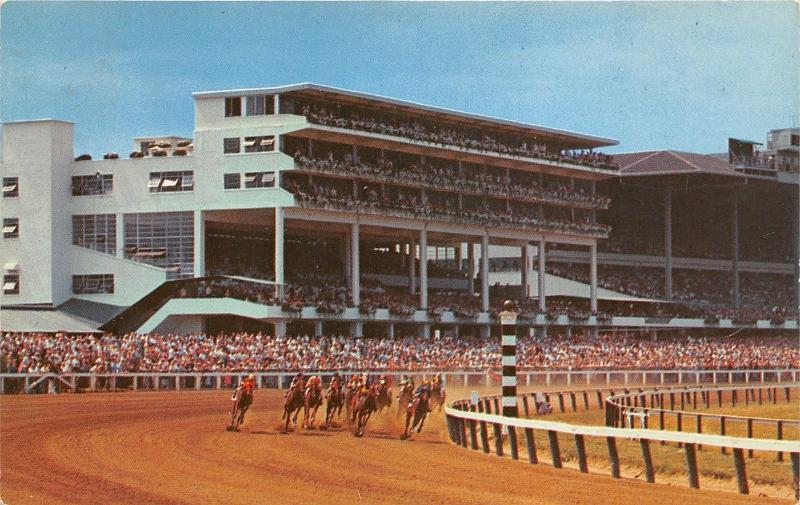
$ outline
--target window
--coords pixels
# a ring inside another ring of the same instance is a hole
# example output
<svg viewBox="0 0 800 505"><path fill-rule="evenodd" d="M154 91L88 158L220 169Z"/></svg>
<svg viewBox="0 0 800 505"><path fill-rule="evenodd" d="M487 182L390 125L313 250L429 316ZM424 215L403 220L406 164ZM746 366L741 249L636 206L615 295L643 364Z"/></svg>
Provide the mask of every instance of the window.
<svg viewBox="0 0 800 505"><path fill-rule="evenodd" d="M171 171L169 172L151 172L148 187L151 193L176 192L184 192L193 190L193 171Z"/></svg>
<svg viewBox="0 0 800 505"><path fill-rule="evenodd" d="M72 176L72 195L77 196L96 195L111 194L113 191L113 174L98 174L83 176Z"/></svg>
<svg viewBox="0 0 800 505"><path fill-rule="evenodd" d="M244 179L246 189L255 188L270 188L275 186L275 172L258 172L256 173L246 173Z"/></svg>
<svg viewBox="0 0 800 505"><path fill-rule="evenodd" d="M223 150L224 154L240 153L241 151L240 142L240 138L224 138L224 148Z"/></svg>
<svg viewBox="0 0 800 505"><path fill-rule="evenodd" d="M224 175L224 189L241 189L241 175L238 173L229 173Z"/></svg>
<svg viewBox="0 0 800 505"><path fill-rule="evenodd" d="M273 95L251 95L253 96L246 96L247 104L246 112L247 116L271 114L274 114L274 99Z"/></svg>
<svg viewBox="0 0 800 505"><path fill-rule="evenodd" d="M237 96L238 97L225 97L225 117L232 117L241 116L241 97Z"/></svg>
<svg viewBox="0 0 800 505"><path fill-rule="evenodd" d="M800 145L800 135L796 135L792 134L790 137L790 143L792 146L796 146Z"/></svg>
<svg viewBox="0 0 800 505"><path fill-rule="evenodd" d="M3 218L3 239L18 238L19 236L19 218Z"/></svg>
<svg viewBox="0 0 800 505"><path fill-rule="evenodd" d="M116 214L100 214L98 215L72 215L72 228L73 234L72 243L75 245L114 255L116 254Z"/></svg>
<svg viewBox="0 0 800 505"><path fill-rule="evenodd" d="M244 142L245 152L248 153L265 152L274 151L274 136L261 136L257 137L245 137Z"/></svg>
<svg viewBox="0 0 800 505"><path fill-rule="evenodd" d="M3 197L19 197L18 179L17 177L3 177Z"/></svg>
<svg viewBox="0 0 800 505"><path fill-rule="evenodd" d="M86 275L72 275L72 290L74 294L114 294L114 274L88 274Z"/></svg>
<svg viewBox="0 0 800 505"><path fill-rule="evenodd" d="M19 281L19 273L15 272L11 273L4 273L3 293L6 295L14 295L19 294L20 290Z"/></svg>
<svg viewBox="0 0 800 505"><path fill-rule="evenodd" d="M182 212L171 212L128 214L124 214L124 258L152 265L166 270L168 279L191 277L194 275L194 214L191 210Z"/></svg>

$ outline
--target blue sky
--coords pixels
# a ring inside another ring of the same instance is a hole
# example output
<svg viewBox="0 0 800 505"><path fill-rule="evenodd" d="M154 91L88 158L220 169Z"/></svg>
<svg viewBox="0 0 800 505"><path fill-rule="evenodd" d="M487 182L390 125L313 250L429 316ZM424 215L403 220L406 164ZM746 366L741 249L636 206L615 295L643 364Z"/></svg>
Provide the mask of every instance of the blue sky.
<svg viewBox="0 0 800 505"><path fill-rule="evenodd" d="M800 18L793 2L507 3L144 3L10 2L0 6L0 112L3 121L47 117L76 121L76 153L129 152L134 135L191 134L193 126L193 91L266 86L308 81L619 139L621 144L609 152L666 148L702 152L726 151L728 136L763 140L768 129L790 126L800 107L798 49Z"/></svg>

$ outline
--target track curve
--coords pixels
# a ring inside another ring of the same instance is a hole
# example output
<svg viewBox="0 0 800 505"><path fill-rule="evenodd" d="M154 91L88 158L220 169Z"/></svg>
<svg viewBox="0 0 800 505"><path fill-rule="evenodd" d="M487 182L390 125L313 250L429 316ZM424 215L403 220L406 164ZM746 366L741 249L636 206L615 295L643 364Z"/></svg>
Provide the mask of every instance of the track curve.
<svg viewBox="0 0 800 505"><path fill-rule="evenodd" d="M256 503L353 504L368 503L551 504L630 503L633 496L637 505L673 502L715 504L786 503L790 501L660 485L554 469L545 465L532 466L482 453L468 453L448 443L443 415L436 413L421 435L410 441L399 441L400 423L391 416L372 417L362 440L341 428L327 431L303 430L290 434L279 433L282 397L278 391L260 390L240 433L225 432L230 393L226 391L201 391L0 397L0 497L8 504L91 504L126 503L137 504ZM454 398L467 393L453 390Z"/></svg>

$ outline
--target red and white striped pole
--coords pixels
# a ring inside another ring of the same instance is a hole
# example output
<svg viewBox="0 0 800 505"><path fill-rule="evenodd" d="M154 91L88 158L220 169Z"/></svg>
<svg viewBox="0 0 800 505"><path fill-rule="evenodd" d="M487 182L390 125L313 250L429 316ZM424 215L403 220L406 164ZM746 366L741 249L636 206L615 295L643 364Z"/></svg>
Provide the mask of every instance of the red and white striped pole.
<svg viewBox="0 0 800 505"><path fill-rule="evenodd" d="M516 367L517 313L513 302L507 299L503 306L504 310L499 315L501 325L502 353L502 406L503 416L514 417L518 417L517 395L516 388L517 384Z"/></svg>

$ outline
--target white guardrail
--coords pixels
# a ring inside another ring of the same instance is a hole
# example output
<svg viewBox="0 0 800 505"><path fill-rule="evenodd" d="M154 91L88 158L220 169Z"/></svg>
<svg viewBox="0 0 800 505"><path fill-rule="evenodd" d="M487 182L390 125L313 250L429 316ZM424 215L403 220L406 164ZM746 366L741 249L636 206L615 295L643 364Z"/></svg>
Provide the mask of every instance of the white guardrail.
<svg viewBox="0 0 800 505"><path fill-rule="evenodd" d="M45 388L80 390L102 390L218 389L235 387L239 379L250 373L256 374L258 388L286 388L296 371L187 372L89 373L73 373L49 374L41 372L25 373L0 373L0 394L24 392L45 392ZM645 386L720 384L762 384L780 382L796 382L800 376L800 369L759 369L753 370L518 370L517 375L519 384L543 386L602 386L635 384ZM500 385L499 370L476 371L420 370L339 370L340 374L348 375L354 373L386 374L396 380L405 377L421 378L441 374L444 383L451 386L474 387ZM333 375L334 371L304 371L305 375L314 374L322 376L323 380Z"/></svg>
<svg viewBox="0 0 800 505"><path fill-rule="evenodd" d="M589 472L585 437L605 438L611 477L621 478L617 439L638 440L643 458L645 478L650 483L655 483L655 468L649 442L674 443L684 448L689 487L699 488L699 476L696 451L703 446L721 447L723 454L730 449L733 457L739 493L749 494L744 451L764 451L777 453L779 462L783 460L782 453L788 453L791 461L792 479L796 499L800 499L800 440L758 439L664 430L662 423L659 430L641 428L592 425L575 425L560 422L499 416L498 396L485 396L477 399L456 401L445 409L450 440L460 446L489 453L489 425L493 430L496 456L504 456L504 437L508 442L512 459L519 459L520 445L517 430L523 430L529 463L539 463L535 439L535 431L547 433L552 464L556 468L563 468L558 433L574 436L579 471ZM572 396L572 410L577 410L575 399L576 393L583 395L586 406L589 410L588 395L597 392L598 406L602 405L602 393L598 391L560 392L550 393L559 396L560 410L564 412L563 395ZM787 389L799 387L795 380L792 384L780 383L740 387L753 389L772 387L771 398L777 400L774 385ZM615 403L622 399L657 393L663 394L664 390L652 389L608 398ZM527 412L530 393L518 394L518 401L523 403ZM728 391L734 388L710 385L706 390L722 389ZM675 390L670 392L685 394L700 390ZM789 402L788 390L785 401Z"/></svg>

